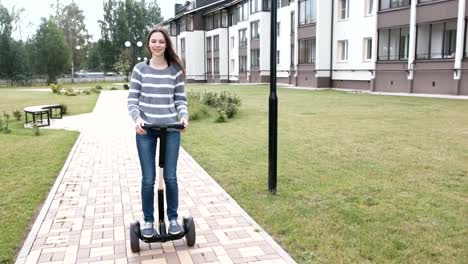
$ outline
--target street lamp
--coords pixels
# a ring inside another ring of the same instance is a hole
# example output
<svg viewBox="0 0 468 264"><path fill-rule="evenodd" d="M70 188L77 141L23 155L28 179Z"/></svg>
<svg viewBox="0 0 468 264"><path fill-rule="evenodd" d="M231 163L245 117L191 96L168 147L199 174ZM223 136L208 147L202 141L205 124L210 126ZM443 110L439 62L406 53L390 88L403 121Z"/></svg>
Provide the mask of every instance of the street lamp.
<svg viewBox="0 0 468 264"><path fill-rule="evenodd" d="M74 55L73 57L74 53L73 51L72 54L71 69L71 80L73 84L74 82ZM78 45L74 48L79 51L82 48Z"/></svg>
<svg viewBox="0 0 468 264"><path fill-rule="evenodd" d="M125 43L125 47L130 48L128 47L132 47L132 51L133 65L137 64L136 63L136 62L135 45L131 45L133 44L129 41L126 41ZM136 42L136 46L140 48L144 45L143 44L141 41L137 41L139 42Z"/></svg>

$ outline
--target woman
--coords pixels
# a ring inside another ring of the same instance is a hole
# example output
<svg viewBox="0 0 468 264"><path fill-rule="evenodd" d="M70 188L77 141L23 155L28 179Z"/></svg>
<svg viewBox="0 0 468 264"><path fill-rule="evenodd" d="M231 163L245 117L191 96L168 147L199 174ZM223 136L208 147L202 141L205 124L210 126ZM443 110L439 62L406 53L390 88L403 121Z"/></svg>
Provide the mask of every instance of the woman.
<svg viewBox="0 0 468 264"><path fill-rule="evenodd" d="M184 90L184 71L179 58L172 47L168 33L163 28L155 28L148 34L147 45L151 57L149 61L138 63L133 70L128 98L128 111L135 122L136 132L136 142L142 173L142 179L141 196L143 213L145 222L142 229L142 236L151 237L155 234L154 223L154 187L156 172L155 164L156 144L159 134L158 130L143 128L144 123L157 124L183 123L185 132L188 125L187 101ZM164 170L164 177L166 189L167 205L167 213L169 221L169 234L179 234L183 230L177 222L178 198L178 188L176 171L180 142L180 131L166 131L166 148Z"/></svg>

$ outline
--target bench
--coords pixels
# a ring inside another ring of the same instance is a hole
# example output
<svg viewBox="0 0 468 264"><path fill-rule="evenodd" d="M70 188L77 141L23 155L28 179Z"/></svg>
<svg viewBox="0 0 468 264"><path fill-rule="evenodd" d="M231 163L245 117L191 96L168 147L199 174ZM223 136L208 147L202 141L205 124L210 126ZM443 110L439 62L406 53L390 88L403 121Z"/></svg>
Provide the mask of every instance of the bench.
<svg viewBox="0 0 468 264"><path fill-rule="evenodd" d="M46 105L32 106L24 108L25 118L25 125L29 124L39 126L39 127L44 126L50 126L50 119L61 119L63 116L62 111L62 107L63 106L55 104L57 105ZM32 115L32 120L28 121L28 115ZM43 119L45 115L46 119Z"/></svg>

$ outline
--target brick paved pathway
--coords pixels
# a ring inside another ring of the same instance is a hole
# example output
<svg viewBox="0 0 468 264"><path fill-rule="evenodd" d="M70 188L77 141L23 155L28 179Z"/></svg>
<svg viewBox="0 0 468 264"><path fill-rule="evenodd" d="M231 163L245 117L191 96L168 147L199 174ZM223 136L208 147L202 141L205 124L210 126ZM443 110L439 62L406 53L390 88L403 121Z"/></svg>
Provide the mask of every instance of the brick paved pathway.
<svg viewBox="0 0 468 264"><path fill-rule="evenodd" d="M138 255L131 252L129 244L129 223L135 219L143 220L139 193L140 185L140 173L135 144L133 125L126 112L126 91L102 92L93 113L82 127L82 132L43 207L15 263L179 263L183 264L200 263L295 263L237 204L182 148L179 161L180 217L190 212L196 221L197 241L194 247L187 247L184 240L153 244L140 243L141 251Z"/></svg>

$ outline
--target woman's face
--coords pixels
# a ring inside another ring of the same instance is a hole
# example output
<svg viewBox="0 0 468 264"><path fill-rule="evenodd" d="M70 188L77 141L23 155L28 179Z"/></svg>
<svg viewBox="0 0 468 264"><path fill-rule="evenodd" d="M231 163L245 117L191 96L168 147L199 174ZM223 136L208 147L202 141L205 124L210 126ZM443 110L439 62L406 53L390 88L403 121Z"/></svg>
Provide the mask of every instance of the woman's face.
<svg viewBox="0 0 468 264"><path fill-rule="evenodd" d="M161 32L154 32L151 36L149 42L149 47L151 51L152 55L157 57L160 56L164 56L164 54L166 47L166 42L164 36Z"/></svg>

